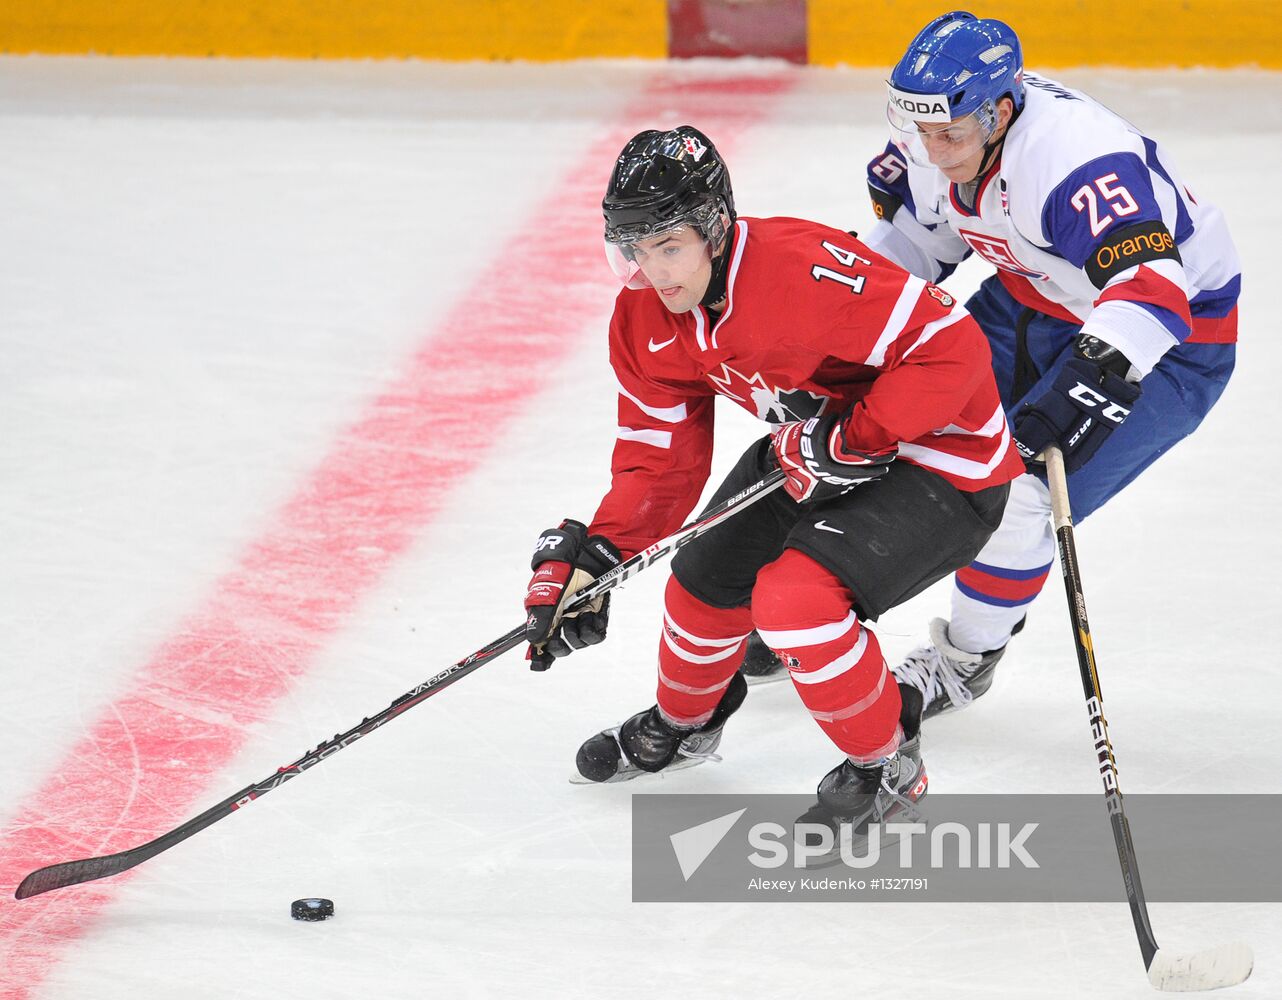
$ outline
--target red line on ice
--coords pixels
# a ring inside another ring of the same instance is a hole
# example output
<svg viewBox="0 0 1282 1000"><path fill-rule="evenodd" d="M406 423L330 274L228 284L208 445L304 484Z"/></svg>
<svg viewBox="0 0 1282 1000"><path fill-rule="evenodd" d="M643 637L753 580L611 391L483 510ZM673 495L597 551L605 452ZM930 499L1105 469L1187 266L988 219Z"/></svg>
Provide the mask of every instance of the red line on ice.
<svg viewBox="0 0 1282 1000"><path fill-rule="evenodd" d="M160 835L233 789L210 789L210 778L231 760L250 730L305 673L322 645L438 511L451 487L525 407L594 321L603 337L611 293L600 248L599 200L612 158L636 129L690 121L705 129L727 153L744 130L766 119L774 96L790 88L797 76L779 71L706 79L678 71L647 86L587 150L566 152L573 167L535 210L509 247L538 246L538 254L514 254L503 263L501 282L487 275L461 296L399 378L336 442L274 519L274 526L244 551L236 569L215 583L209 598L139 670L127 692L103 711L88 733L25 801L0 837L0 998L26 1000L63 955L98 921L128 874L16 902L11 893L25 873L50 863L124 850ZM567 274L582 282L580 296L565 298ZM180 780L171 780L173 759L184 761ZM496 628L505 623L496 606Z"/></svg>

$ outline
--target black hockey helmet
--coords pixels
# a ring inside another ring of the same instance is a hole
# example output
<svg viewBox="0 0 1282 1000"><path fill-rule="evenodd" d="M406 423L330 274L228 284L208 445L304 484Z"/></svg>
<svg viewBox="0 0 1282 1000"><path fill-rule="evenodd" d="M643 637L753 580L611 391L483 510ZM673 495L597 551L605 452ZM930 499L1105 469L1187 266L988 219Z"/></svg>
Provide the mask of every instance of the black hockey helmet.
<svg viewBox="0 0 1282 1000"><path fill-rule="evenodd" d="M626 245L653 237L683 225L692 225L715 250L736 217L729 175L724 161L708 138L693 126L683 125L667 131L646 130L633 137L619 154L602 204L607 243L623 247L627 256Z"/></svg>

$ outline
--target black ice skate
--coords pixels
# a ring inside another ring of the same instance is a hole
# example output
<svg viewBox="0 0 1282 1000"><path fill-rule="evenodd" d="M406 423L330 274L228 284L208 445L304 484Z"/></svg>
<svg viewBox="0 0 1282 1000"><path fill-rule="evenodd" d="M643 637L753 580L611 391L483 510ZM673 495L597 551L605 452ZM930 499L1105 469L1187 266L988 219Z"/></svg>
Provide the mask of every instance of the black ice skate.
<svg viewBox="0 0 1282 1000"><path fill-rule="evenodd" d="M929 629L931 644L912 651L892 671L901 685L910 684L922 693L925 704L923 718L961 709L988 691L992 684L996 666L1004 654L1005 646L982 653L965 652L948 642L948 621L938 618L932 621ZM1024 622L1022 618L1011 633L1016 634L1023 628Z"/></svg>
<svg viewBox="0 0 1282 1000"><path fill-rule="evenodd" d="M812 860L810 867L825 865L837 860L841 825L850 825L856 855L863 853L870 827L906 814L909 819L916 815L914 805L927 793L928 781L921 754L920 729L923 700L916 688L900 683L899 687L902 703L900 721L904 736L897 750L882 762L859 765L847 759L823 777L817 788L817 803L796 820L797 825L816 824L828 827L835 834L833 850L827 855ZM797 836L811 843L812 832L797 829Z"/></svg>
<svg viewBox="0 0 1282 1000"><path fill-rule="evenodd" d="M763 642L757 632L753 631L748 637L745 654L740 669L747 683L754 686L758 684L767 683L788 678L788 672L780 658Z"/></svg>
<svg viewBox="0 0 1282 1000"><path fill-rule="evenodd" d="M576 757L577 773L569 780L581 784L627 781L649 773L667 773L699 764L706 760L721 760L715 753L726 721L742 704L747 694L747 685L742 675L736 672L709 720L703 726L692 730L673 727L661 714L657 705L630 718L620 726L597 734L582 745Z"/></svg>

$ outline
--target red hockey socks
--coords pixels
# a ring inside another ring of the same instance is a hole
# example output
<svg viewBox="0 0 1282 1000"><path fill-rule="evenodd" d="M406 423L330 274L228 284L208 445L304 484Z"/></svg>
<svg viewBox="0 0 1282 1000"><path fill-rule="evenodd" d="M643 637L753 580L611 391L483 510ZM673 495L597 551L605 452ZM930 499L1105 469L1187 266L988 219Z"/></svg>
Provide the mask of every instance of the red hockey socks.
<svg viewBox="0 0 1282 1000"><path fill-rule="evenodd" d="M800 551L789 549L759 573L752 597L753 622L762 638L783 660L803 703L833 743L856 762L873 762L889 755L898 747L902 734L899 727L900 699L898 689L886 666L876 636L857 620L852 592L828 570Z"/></svg>
<svg viewBox="0 0 1282 1000"><path fill-rule="evenodd" d="M670 576L665 593L664 623L659 652L659 678L657 700L661 712L675 725L689 727L701 726L711 716L743 658L745 640L752 629L751 612L749 608L719 609L703 603L683 588L674 576Z"/></svg>

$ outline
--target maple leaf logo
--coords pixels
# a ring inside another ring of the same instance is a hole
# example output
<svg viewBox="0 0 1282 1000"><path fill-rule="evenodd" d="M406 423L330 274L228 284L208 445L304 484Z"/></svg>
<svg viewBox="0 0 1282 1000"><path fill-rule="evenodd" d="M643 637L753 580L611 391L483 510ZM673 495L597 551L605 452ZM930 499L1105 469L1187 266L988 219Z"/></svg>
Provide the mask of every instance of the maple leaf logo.
<svg viewBox="0 0 1282 1000"><path fill-rule="evenodd" d="M827 397L800 389L782 391L767 384L760 372L749 377L722 362L720 376L709 372L707 376L719 393L742 404L760 419L772 423L781 423L808 419L822 413L827 402Z"/></svg>
<svg viewBox="0 0 1282 1000"><path fill-rule="evenodd" d="M925 289L929 295L939 301L941 305L947 308L951 308L955 302L954 298L936 285L928 284Z"/></svg>

